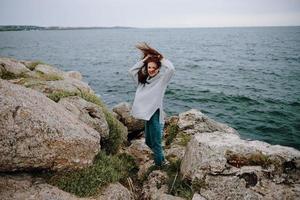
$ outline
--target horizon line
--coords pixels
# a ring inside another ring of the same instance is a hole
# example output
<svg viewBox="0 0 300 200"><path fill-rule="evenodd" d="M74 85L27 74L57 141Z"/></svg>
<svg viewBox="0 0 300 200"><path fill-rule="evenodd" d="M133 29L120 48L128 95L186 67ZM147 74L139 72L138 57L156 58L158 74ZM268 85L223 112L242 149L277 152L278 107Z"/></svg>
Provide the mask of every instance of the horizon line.
<svg viewBox="0 0 300 200"><path fill-rule="evenodd" d="M147 27L129 26L117 26L119 25L113 26L54 26L28 25L0 25L1 27L6 26L30 26L44 28L87 28L85 29L92 28L134 28L141 29L164 28L164 29L171 28L245 28L272 27L296 27L300 26L300 24L298 25L254 25L247 25L239 26L241 25L225 26L193 26L183 27L185 26L177 27Z"/></svg>

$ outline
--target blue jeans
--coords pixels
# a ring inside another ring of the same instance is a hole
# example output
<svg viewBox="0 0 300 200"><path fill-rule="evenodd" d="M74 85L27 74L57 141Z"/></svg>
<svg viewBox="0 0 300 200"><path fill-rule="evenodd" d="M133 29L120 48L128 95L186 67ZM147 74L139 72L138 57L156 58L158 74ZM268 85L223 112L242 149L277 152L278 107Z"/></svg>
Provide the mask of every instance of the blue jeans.
<svg viewBox="0 0 300 200"><path fill-rule="evenodd" d="M160 124L159 115L160 114L159 109L152 115L152 116L149 121L145 121L145 142L147 146L151 149L154 154L154 158L155 164L156 165L160 166L164 160L164 155L162 146L162 142L163 124Z"/></svg>

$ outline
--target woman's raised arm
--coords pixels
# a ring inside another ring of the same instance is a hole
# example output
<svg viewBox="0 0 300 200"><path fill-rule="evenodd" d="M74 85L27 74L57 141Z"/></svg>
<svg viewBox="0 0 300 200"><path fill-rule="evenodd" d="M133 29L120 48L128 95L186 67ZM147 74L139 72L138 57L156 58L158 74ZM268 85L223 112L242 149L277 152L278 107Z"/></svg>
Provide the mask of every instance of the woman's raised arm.
<svg viewBox="0 0 300 200"><path fill-rule="evenodd" d="M171 78L174 74L176 70L175 69L175 68L171 62L171 61L165 58L162 58L161 61L162 66L166 67L165 73L164 73L162 78L163 83L167 84L170 80Z"/></svg>
<svg viewBox="0 0 300 200"><path fill-rule="evenodd" d="M136 83L138 84L138 73L139 69L143 66L145 61L150 57L152 56L148 55L145 58L139 61L132 67L128 70L128 72Z"/></svg>
<svg viewBox="0 0 300 200"><path fill-rule="evenodd" d="M131 67L128 71L128 72L134 81L138 84L138 72L139 70L144 64L143 60L138 61L133 67Z"/></svg>

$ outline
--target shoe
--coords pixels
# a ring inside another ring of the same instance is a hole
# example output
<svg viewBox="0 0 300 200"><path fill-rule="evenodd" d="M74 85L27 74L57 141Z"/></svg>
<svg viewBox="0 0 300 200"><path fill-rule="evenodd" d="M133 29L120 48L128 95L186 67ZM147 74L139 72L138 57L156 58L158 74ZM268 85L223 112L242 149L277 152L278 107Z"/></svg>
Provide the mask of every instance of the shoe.
<svg viewBox="0 0 300 200"><path fill-rule="evenodd" d="M165 169L169 167L170 166L170 162L169 161L165 159L160 166L157 166L161 169Z"/></svg>

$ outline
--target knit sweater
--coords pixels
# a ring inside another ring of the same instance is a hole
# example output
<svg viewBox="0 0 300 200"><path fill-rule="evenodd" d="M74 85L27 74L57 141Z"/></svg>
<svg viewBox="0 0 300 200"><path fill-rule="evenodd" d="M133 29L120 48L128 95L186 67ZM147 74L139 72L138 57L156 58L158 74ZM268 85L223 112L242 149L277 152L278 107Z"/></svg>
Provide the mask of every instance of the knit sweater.
<svg viewBox="0 0 300 200"><path fill-rule="evenodd" d="M133 67L128 70L129 73L137 85L137 87L134 100L131 111L131 115L137 119L150 120L151 117L158 108L160 109L160 123L164 124L163 107L163 99L165 91L169 82L171 78L175 73L175 69L172 63L167 59L163 58L161 61L161 67L158 73L153 77L148 76L147 81L149 84L146 83L145 85L138 82L138 71L144 64L143 60L138 61Z"/></svg>

